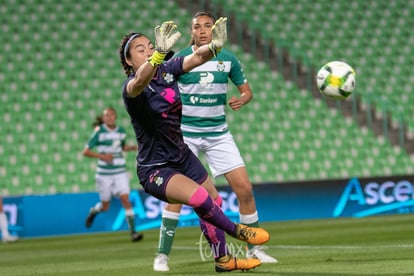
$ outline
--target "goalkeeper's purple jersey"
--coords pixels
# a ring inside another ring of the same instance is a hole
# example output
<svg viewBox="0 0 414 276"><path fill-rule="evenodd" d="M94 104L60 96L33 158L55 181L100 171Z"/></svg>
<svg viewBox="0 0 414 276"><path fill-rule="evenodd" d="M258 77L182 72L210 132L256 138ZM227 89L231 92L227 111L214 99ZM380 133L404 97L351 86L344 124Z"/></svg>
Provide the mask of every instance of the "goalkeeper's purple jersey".
<svg viewBox="0 0 414 276"><path fill-rule="evenodd" d="M138 152L137 161L140 166L146 166L159 165L168 162L176 162L180 160L183 153L187 151L188 147L184 142L180 126L182 113L182 104L178 87L177 82L178 77L184 73L182 66L184 57L177 57L159 65L154 77L149 84L140 95L134 98L128 96L126 90L126 84L136 75L130 75L124 83L122 89L122 94L125 107L130 116L132 125L134 129L139 149Z"/></svg>

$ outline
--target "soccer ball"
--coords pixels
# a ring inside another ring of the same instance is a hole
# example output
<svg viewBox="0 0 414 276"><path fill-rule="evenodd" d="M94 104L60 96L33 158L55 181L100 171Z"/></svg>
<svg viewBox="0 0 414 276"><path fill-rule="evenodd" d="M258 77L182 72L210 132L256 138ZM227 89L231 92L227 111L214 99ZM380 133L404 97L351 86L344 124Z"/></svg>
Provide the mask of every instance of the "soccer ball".
<svg viewBox="0 0 414 276"><path fill-rule="evenodd" d="M344 62L340 61L331 61L320 68L317 74L316 78L317 86L321 93L327 97L334 99L338 99L342 100L348 98L353 92L356 86L355 71L351 66Z"/></svg>

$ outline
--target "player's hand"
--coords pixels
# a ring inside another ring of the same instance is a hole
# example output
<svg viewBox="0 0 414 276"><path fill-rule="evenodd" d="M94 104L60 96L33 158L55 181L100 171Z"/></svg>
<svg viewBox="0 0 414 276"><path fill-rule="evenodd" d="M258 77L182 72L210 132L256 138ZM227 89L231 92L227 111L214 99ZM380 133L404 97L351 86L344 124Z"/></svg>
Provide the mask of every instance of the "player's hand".
<svg viewBox="0 0 414 276"><path fill-rule="evenodd" d="M100 156L100 159L105 162L108 163L112 163L113 159L113 158L112 154L104 154Z"/></svg>
<svg viewBox="0 0 414 276"><path fill-rule="evenodd" d="M212 28L212 40L209 45L209 48L213 53L215 57L220 51L227 39L227 26L226 28L227 17L220 17L215 23Z"/></svg>
<svg viewBox="0 0 414 276"><path fill-rule="evenodd" d="M175 21L166 21L161 24L161 26L157 25L154 30L156 43L155 47L157 51L163 54L167 54L170 50L176 43L181 36L181 34L177 29L177 25L173 22Z"/></svg>
<svg viewBox="0 0 414 276"><path fill-rule="evenodd" d="M235 111L236 111L240 110L244 103L243 102L241 98L238 98L234 96L232 97L231 98L228 103L231 108Z"/></svg>
<svg viewBox="0 0 414 276"><path fill-rule="evenodd" d="M176 43L181 36L181 33L177 29L177 25L172 21L164 21L161 25L157 25L154 29L155 37L155 48L156 50L148 60L149 63L154 67L162 63L165 59L170 50Z"/></svg>

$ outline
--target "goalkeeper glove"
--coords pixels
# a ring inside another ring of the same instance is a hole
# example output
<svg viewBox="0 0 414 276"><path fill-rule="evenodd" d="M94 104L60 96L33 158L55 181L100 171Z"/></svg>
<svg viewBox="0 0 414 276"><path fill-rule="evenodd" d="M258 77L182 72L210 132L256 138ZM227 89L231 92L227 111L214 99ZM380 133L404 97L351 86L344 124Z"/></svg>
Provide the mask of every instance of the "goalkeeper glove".
<svg viewBox="0 0 414 276"><path fill-rule="evenodd" d="M227 32L226 25L227 17L220 17L215 23L212 28L212 40L209 45L208 45L211 52L212 52L215 58L217 55L220 51L227 39Z"/></svg>
<svg viewBox="0 0 414 276"><path fill-rule="evenodd" d="M154 66L161 64L170 50L176 43L181 36L181 33L177 29L177 27L174 21L164 21L161 25L157 25L154 30L155 36L155 48L156 50L148 60L151 65Z"/></svg>

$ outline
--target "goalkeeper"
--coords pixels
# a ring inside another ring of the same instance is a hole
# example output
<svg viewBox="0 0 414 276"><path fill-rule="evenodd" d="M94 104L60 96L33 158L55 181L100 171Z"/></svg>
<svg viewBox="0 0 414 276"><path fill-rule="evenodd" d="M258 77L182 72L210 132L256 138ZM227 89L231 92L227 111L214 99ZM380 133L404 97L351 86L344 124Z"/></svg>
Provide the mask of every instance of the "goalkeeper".
<svg viewBox="0 0 414 276"><path fill-rule="evenodd" d="M182 113L182 104L177 82L179 76L204 63L217 55L227 38L226 33L226 18L221 18L214 24L212 39L210 43L199 48L193 54L183 57L172 58L164 63L164 59L181 35L177 30L177 26L171 21L167 21L155 28L155 47L145 35L138 33L131 33L123 38L119 50L120 60L127 78L122 87L122 95L125 107L130 117L137 139L138 146L137 165L137 174L141 184L146 192L165 202L185 204L191 206L199 217L202 228L208 228L209 232L203 231L207 240L220 239L220 246L215 252L215 271L220 272L235 270L246 270L256 267L262 263L255 258L241 259L231 256L227 251L224 232L237 239L258 245L266 243L270 238L269 233L263 229L233 223L222 211L215 201L219 196L206 170L198 159L184 142L180 124Z"/></svg>

